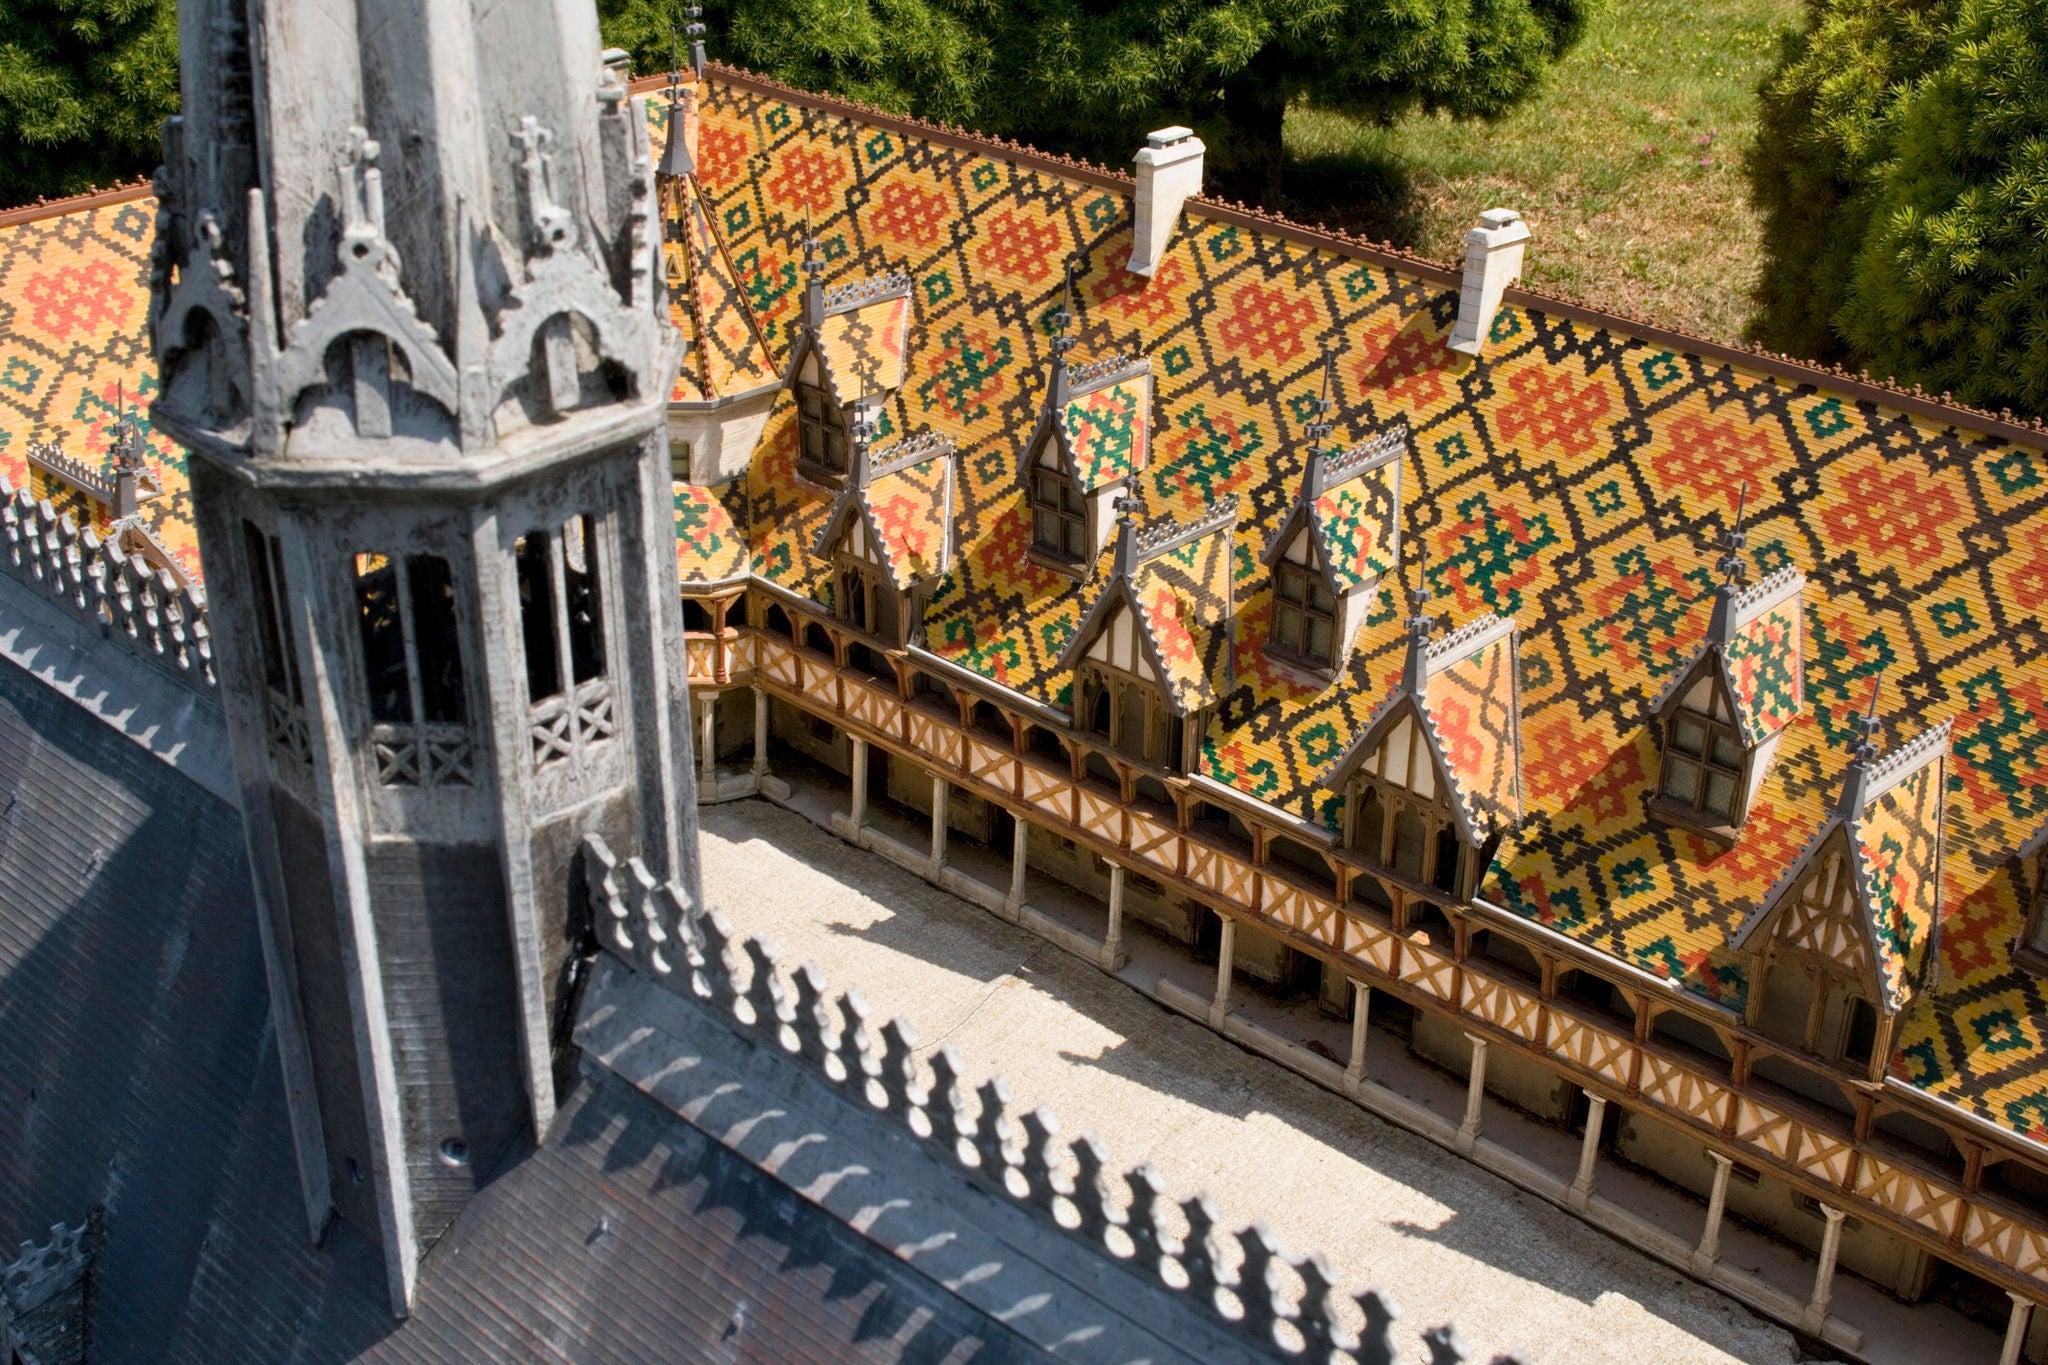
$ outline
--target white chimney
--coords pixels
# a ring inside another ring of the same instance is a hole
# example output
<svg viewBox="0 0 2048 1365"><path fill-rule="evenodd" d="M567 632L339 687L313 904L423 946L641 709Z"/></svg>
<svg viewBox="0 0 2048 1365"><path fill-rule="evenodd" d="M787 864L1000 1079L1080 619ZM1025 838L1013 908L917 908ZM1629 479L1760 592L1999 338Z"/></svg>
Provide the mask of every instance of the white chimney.
<svg viewBox="0 0 2048 1365"><path fill-rule="evenodd" d="M1185 201L1201 191L1205 144L1187 127L1175 126L1148 133L1147 145L1136 154L1136 198L1134 240L1127 267L1132 273L1150 278L1157 268Z"/></svg>
<svg viewBox="0 0 2048 1365"><path fill-rule="evenodd" d="M1454 350L1473 356L1479 355L1507 287L1519 280L1529 229L1515 210L1496 208L1481 213L1481 225L1467 233L1462 291L1456 320L1448 345Z"/></svg>

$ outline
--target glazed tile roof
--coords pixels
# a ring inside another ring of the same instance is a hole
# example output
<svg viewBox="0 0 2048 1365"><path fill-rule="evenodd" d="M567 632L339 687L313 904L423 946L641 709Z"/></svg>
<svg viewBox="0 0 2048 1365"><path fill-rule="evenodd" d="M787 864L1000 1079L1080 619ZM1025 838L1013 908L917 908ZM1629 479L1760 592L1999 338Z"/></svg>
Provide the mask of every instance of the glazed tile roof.
<svg viewBox="0 0 2048 1365"><path fill-rule="evenodd" d="M1492 611L1516 622L1526 815L1503 843L1482 897L1736 1008L1751 985L1728 942L1832 809L1854 712L1883 673L1889 724L1952 719L1938 961L1898 1035L1893 1075L2009 1129L2048 1141L2048 994L2007 950L2024 928L2026 885L2012 854L2048 816L2048 462L2039 436L1989 418L1510 290L1477 359L1445 346L1459 294L1443 268L1192 200L1153 277L1131 275L1127 181L715 73L703 105L698 174L771 352L784 355L800 313L804 225L840 278L902 268L912 288L900 386L879 419L883 435L939 430L959 443L956 559L927 616L929 647L988 678L1052 703L1068 695L1058 658L1097 589L1031 563L1018 468L1044 396L1064 259L1078 257L1075 334L1087 354L1145 354L1154 362L1143 479L1152 508L1191 517L1236 492L1234 682L1205 741L1203 771L1248 796L1335 827L1340 799L1318 782L1398 676L1405 642L1389 582L1332 685L1311 684L1266 662L1269 578L1257 558L1297 496L1324 346L1338 350L1331 421L1352 439L1405 420L1400 550L1416 547L1432 593L1461 620ZM154 383L142 336L150 203L97 204L0 232L0 464L13 478L30 435L63 436L72 452L102 449L115 380L146 394ZM1645 808L1658 767L1651 703L1704 639L1717 580L1704 551L1747 483L1751 566L1802 569L1800 711L1786 722L1738 845L1727 850L1650 820ZM785 400L768 420L738 516L757 577L803 595L822 592L824 566L809 550L831 498L794 477L795 412ZM191 545L182 461L161 448L166 496L150 506L167 543Z"/></svg>
<svg viewBox="0 0 2048 1365"><path fill-rule="evenodd" d="M1324 456L1319 490L1311 497L1311 479L1306 473L1292 511L1268 544L1261 562L1276 563L1305 524L1313 538L1318 563L1324 568L1331 591L1340 595L1375 583L1398 566L1401 457L1405 454L1405 430L1391 429L1339 453Z"/></svg>
<svg viewBox="0 0 2048 1365"><path fill-rule="evenodd" d="M751 558L745 538L737 526L730 501L744 512L747 478L743 475L714 490L680 481L673 482L679 578L685 583L721 583L747 574Z"/></svg>
<svg viewBox="0 0 2048 1365"><path fill-rule="evenodd" d="M1169 519L1142 530L1121 528L1115 570L1062 652L1069 669L1121 607L1135 614L1140 640L1176 711L1183 716L1216 703L1228 686L1236 500L1228 497L1193 524L1183 525Z"/></svg>
<svg viewBox="0 0 2048 1365"><path fill-rule="evenodd" d="M676 235L664 242L671 317L685 341L673 401L707 401L755 389L781 379L744 298L735 267L712 228L695 176L663 179L664 216Z"/></svg>
<svg viewBox="0 0 2048 1365"><path fill-rule="evenodd" d="M31 488L86 520L85 500L39 471L32 477L26 456L31 442L48 441L89 472L107 476L123 406L140 427L162 495L144 504L143 523L161 547L197 582L199 562L183 453L148 423L147 406L158 386L147 336L149 259L156 203L141 190L95 195L73 210L0 226L0 471L16 488Z"/></svg>
<svg viewBox="0 0 2048 1365"><path fill-rule="evenodd" d="M1149 372L1102 383L1072 394L1055 416L1069 467L1082 488L1091 492L1143 469L1147 463L1151 389Z"/></svg>
<svg viewBox="0 0 2048 1365"><path fill-rule="evenodd" d="M1486 615L1432 643L1425 657L1420 705L1430 722L1428 730L1442 757L1456 805L1468 828L1486 835L1511 827L1522 817L1519 726L1514 627L1507 619Z"/></svg>
<svg viewBox="0 0 2048 1365"><path fill-rule="evenodd" d="M876 546L894 588L907 590L949 570L952 564L954 487L952 442L928 436L905 441L894 448L879 448L861 457L872 472L857 469L819 531L814 553L827 557L850 519L858 515L872 544Z"/></svg>
<svg viewBox="0 0 2048 1365"><path fill-rule="evenodd" d="M904 378L910 318L909 279L890 274L852 286L842 298L827 298L826 314L819 327L819 346L836 400L843 405L900 388Z"/></svg>

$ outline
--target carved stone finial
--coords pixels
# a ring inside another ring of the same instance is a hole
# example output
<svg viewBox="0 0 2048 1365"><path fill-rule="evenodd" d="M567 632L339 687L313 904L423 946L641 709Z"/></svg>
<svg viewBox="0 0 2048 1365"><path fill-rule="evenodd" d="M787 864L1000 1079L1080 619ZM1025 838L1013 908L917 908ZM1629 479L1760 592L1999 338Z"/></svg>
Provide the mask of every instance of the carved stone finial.
<svg viewBox="0 0 2048 1365"><path fill-rule="evenodd" d="M381 145L359 125L349 129L340 168L344 220L341 249L345 265L355 263L370 268L395 288L401 264L396 249L386 237L381 172L376 165Z"/></svg>
<svg viewBox="0 0 2048 1365"><path fill-rule="evenodd" d="M532 115L523 115L513 136L523 149L521 168L526 193L535 251L548 255L573 249L577 241L577 231L572 214L553 199L552 158L547 152L554 135Z"/></svg>

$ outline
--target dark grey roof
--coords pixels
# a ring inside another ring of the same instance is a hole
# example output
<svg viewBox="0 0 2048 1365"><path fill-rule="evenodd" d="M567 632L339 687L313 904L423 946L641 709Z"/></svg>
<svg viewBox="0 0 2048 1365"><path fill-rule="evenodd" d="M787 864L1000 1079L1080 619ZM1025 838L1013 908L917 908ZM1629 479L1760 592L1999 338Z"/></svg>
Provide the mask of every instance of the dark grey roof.
<svg viewBox="0 0 2048 1365"><path fill-rule="evenodd" d="M511 1165L474 1201L425 1262L415 1315L401 1325L389 1313L380 1258L360 1232L337 1222L319 1250L310 1245L297 1188L238 813L62 695L0 660L0 1246L4 1253L104 1204L109 1214L93 1331L94 1362L578 1360L1016 1360L1039 1354L996 1322L623 1083L602 1074L578 1084L540 1150Z"/></svg>
<svg viewBox="0 0 2048 1365"><path fill-rule="evenodd" d="M376 1361L659 1361L682 1360L1003 1362L1041 1358L1037 1349L615 1077L599 1072L580 1082L541 1148L484 1188L423 1265L417 1312L404 1328L367 1356Z"/></svg>

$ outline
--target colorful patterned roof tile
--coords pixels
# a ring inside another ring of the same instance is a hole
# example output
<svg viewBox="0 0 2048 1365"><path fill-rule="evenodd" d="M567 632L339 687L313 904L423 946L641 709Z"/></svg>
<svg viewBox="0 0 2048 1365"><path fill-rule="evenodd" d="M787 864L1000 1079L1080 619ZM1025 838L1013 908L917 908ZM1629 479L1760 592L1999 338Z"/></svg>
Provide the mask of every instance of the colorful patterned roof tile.
<svg viewBox="0 0 2048 1365"><path fill-rule="evenodd" d="M844 405L899 389L904 381L911 310L908 280L901 277L884 277L874 299L834 310L830 303L818 330L820 351L836 401Z"/></svg>
<svg viewBox="0 0 2048 1365"><path fill-rule="evenodd" d="M1465 823L1483 839L1517 824L1523 817L1516 633L1513 621L1486 615L1432 643L1426 655L1420 703L1441 756L1455 804L1460 805Z"/></svg>
<svg viewBox="0 0 2048 1365"><path fill-rule="evenodd" d="M1062 654L1063 666L1070 669L1121 609L1134 613L1143 648L1166 688L1168 700L1177 714L1186 715L1216 703L1228 691L1233 607L1231 579L1237 500L1230 496L1186 525L1168 517L1140 531L1129 523L1119 527L1116 568L1070 638Z"/></svg>
<svg viewBox="0 0 2048 1365"><path fill-rule="evenodd" d="M1731 582L1716 589L1716 601L1706 635L1685 666L1673 673L1651 708L1660 715L1669 703L1690 690L1702 669L1714 669L1734 708L1738 731L1745 745L1753 750L1784 729L1804 708L1803 572L1787 567L1744 589Z"/></svg>
<svg viewBox="0 0 2048 1365"><path fill-rule="evenodd" d="M667 273L671 320L682 335L683 351L672 402L708 402L778 382L780 377L748 304L738 271L717 232L694 176L663 179L661 188L665 227L664 258Z"/></svg>
<svg viewBox="0 0 2048 1365"><path fill-rule="evenodd" d="M679 481L673 484L679 579L686 584L717 584L745 576L751 564L748 545L733 512L734 505L744 511L746 496L744 475L716 490Z"/></svg>
<svg viewBox="0 0 2048 1365"><path fill-rule="evenodd" d="M1262 559L1269 566L1277 562L1305 526L1313 538L1316 562L1324 569L1329 589L1339 596L1374 585L1399 565L1401 459L1406 454L1406 430L1397 426L1333 455L1311 450L1301 489L1287 518L1268 543Z"/></svg>
<svg viewBox="0 0 2048 1365"><path fill-rule="evenodd" d="M701 104L697 180L777 360L801 327L800 223L810 223L828 260L903 267L915 298L876 323L901 378L880 415L884 436L929 427L957 441L956 549L926 618L928 648L1005 686L1058 705L1070 680L1059 660L1093 590L1030 561L1017 444L1041 411L1063 260L1077 260L1073 333L1093 350L1153 357L1140 473L1152 507L1186 517L1236 493L1234 668L1203 745L1203 773L1250 798L1332 825L1342 805L1317 779L1367 721L1405 647L1396 607L1384 584L1345 664L1322 686L1266 661L1271 589L1257 559L1300 492L1306 416L1322 385L1322 348L1342 351L1328 421L1360 431L1403 419L1401 548L1420 547L1430 590L1462 618L1491 612L1517 620L1523 819L1503 841L1480 897L1736 1009L1751 986L1730 939L1830 812L1836 757L1877 673L1899 678L1885 720L1953 715L1938 933L1924 989L1898 1027L1895 1077L2011 1131L2048 1141L2048 992L2008 951L2025 927L2026 893L2011 855L2048 816L2048 459L2041 436L2007 422L1714 343L1685 340L1511 289L1476 359L1446 348L1459 294L1454 271L1195 199L1150 277L1129 273L1130 188L1119 180L714 71ZM60 439L72 453L105 450L118 384L145 401L156 383L144 331L152 202L139 194L0 228L0 471L22 484L27 440ZM1656 823L1645 810L1658 767L1648 699L1695 653L1708 623L1695 605L1718 587L1694 528L1731 513L1744 483L1755 494L1744 524L1759 567L1806 566L1798 609L1801 708L1777 730L1777 753L1733 850ZM797 593L822 593L825 576L809 545L831 501L794 477L795 412L780 398L739 492L753 575ZM166 494L146 509L160 539L193 560L189 495L179 452L152 437Z"/></svg>
<svg viewBox="0 0 2048 1365"><path fill-rule="evenodd" d="M814 538L813 553L825 558L858 515L872 544L876 546L893 585L901 592L923 584L951 570L953 554L954 448L951 439L928 432L903 442L894 449L880 448L860 456L853 474Z"/></svg>
<svg viewBox="0 0 2048 1365"><path fill-rule="evenodd" d="M1150 374L1144 371L1071 395L1057 414L1071 468L1082 490L1090 492L1143 469L1147 463L1150 411Z"/></svg>

